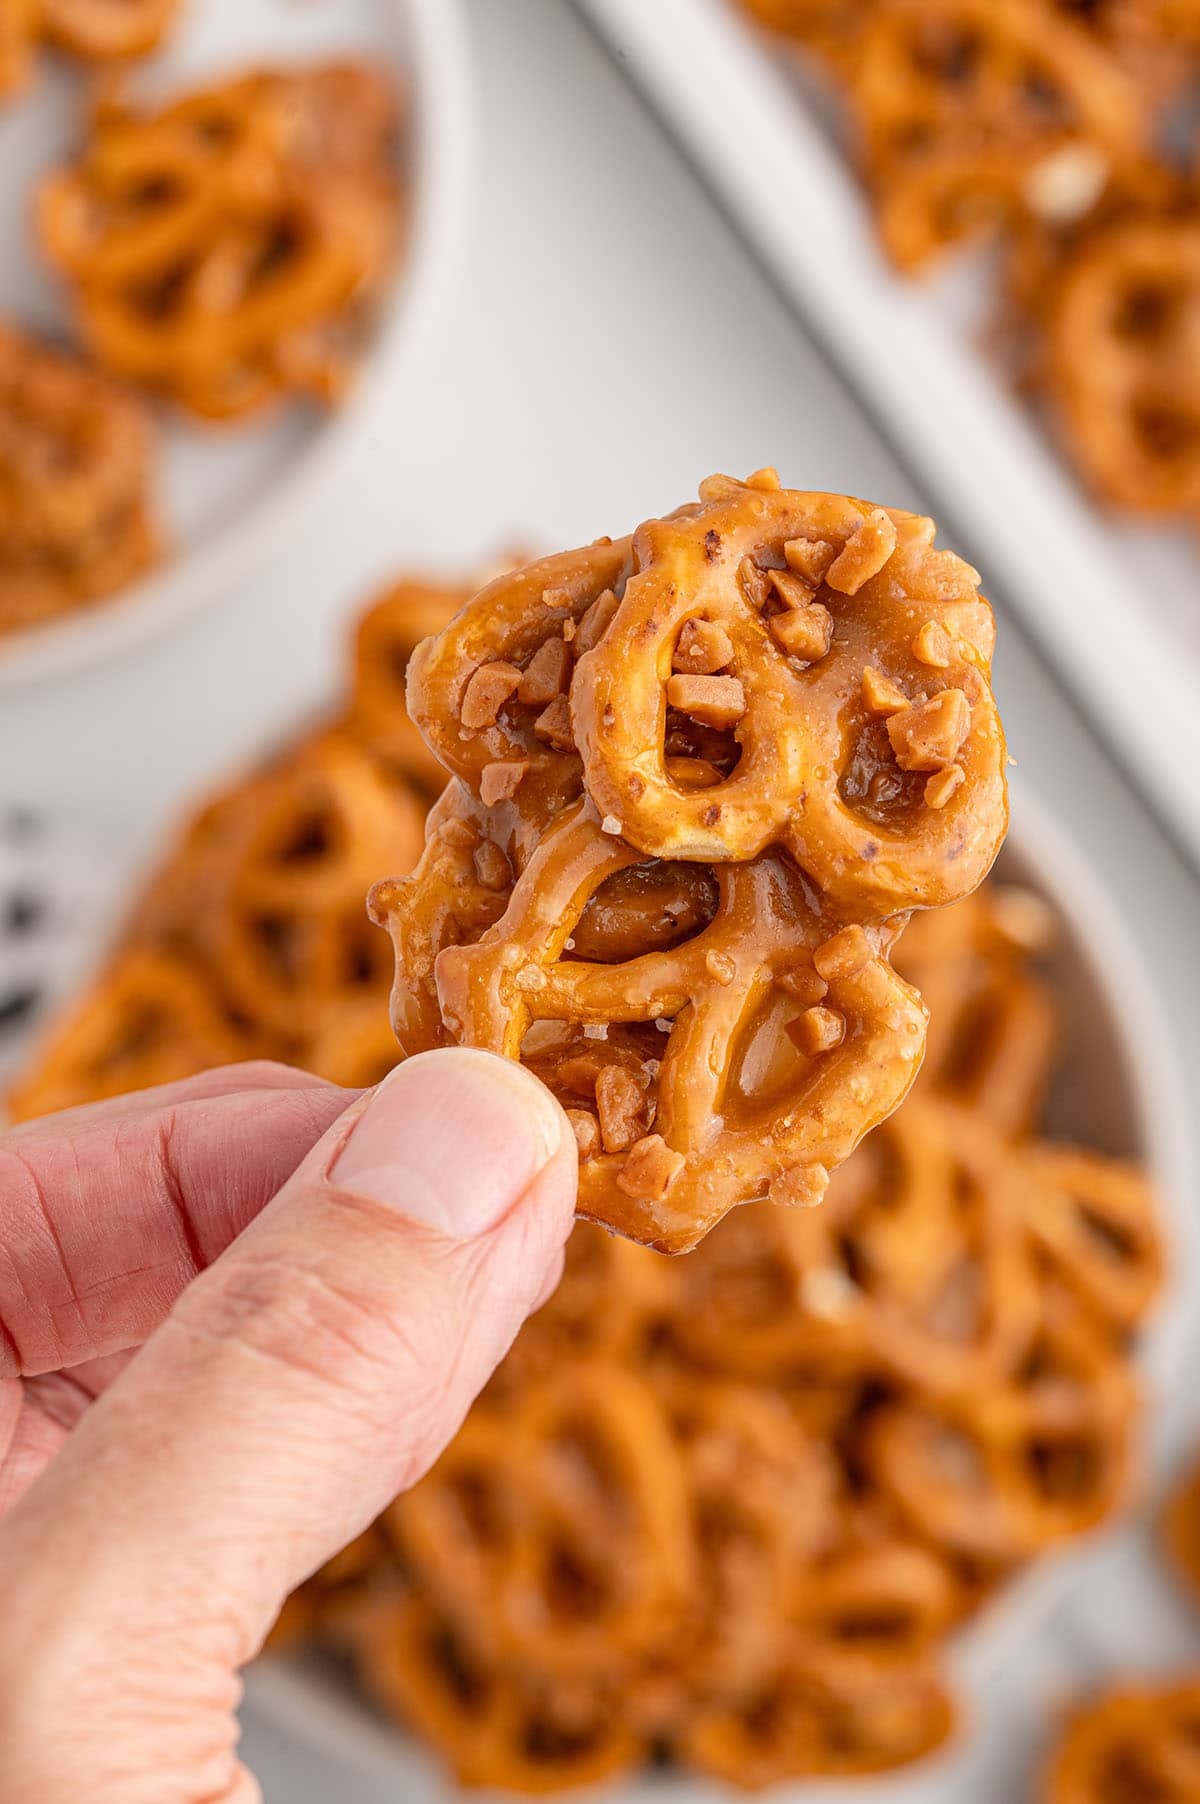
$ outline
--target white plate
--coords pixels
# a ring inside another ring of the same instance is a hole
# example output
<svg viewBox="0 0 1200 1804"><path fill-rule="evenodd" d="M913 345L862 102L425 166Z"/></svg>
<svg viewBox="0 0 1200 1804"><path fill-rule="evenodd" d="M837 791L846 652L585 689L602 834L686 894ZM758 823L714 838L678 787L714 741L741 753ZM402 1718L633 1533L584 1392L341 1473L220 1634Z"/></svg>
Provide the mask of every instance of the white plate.
<svg viewBox="0 0 1200 1804"><path fill-rule="evenodd" d="M137 75L157 93L263 61L296 62L342 52L365 54L393 71L410 110L405 155L411 218L407 246L350 395L343 407L326 416L300 406L248 427L191 425L164 408L161 491L172 548L162 565L120 595L20 634L0 635L0 682L27 682L125 646L186 612L245 585L256 570L294 550L321 515L347 440L368 432L386 436L389 419L402 418L401 389L427 347L430 330L446 315L463 245L473 151L471 91L464 22L456 0L189 0L176 36ZM46 57L29 97L0 109L0 312L69 339L68 313L62 292L37 255L30 228L31 197L39 175L77 142L82 92L78 74Z"/></svg>
<svg viewBox="0 0 1200 1804"><path fill-rule="evenodd" d="M1151 802L1195 857L1200 853L1200 633L1200 560L1182 532L1114 525L1087 500L1063 461L962 332L954 289L903 280L883 260L855 174L803 101L781 55L770 52L729 0L576 0L626 70L656 105L745 238L918 482L934 515L985 576L984 589L1011 608L1106 739L1118 746Z"/></svg>
<svg viewBox="0 0 1200 1804"><path fill-rule="evenodd" d="M1102 879L1062 828L1029 794L1015 790L1011 838L1001 855L997 874L1033 888L1050 903L1061 925L1049 971L1063 1010L1060 1073L1050 1099L1047 1118L1050 1133L1140 1161L1148 1168L1162 1199L1171 1264L1168 1290L1143 1339L1140 1358L1150 1426L1182 1360L1190 1324L1186 1300L1200 1275L1200 1251L1187 1106L1171 1036L1140 951L1105 892ZM263 1659L246 1674L249 1704L301 1741L387 1780L398 1799L425 1804L454 1797L456 1790L429 1755L378 1719L311 1661L283 1656ZM986 1716L989 1686L1001 1668L1021 1654L1082 1566L1103 1529L1032 1566L960 1635L951 1651L951 1673L968 1722ZM966 1734L943 1753L887 1779L783 1787L810 1804L846 1804L848 1788L857 1804L935 1804L977 1795L971 1784L972 1739ZM619 1794L642 1804L673 1804L728 1797L722 1789L689 1775L643 1774L622 1783Z"/></svg>

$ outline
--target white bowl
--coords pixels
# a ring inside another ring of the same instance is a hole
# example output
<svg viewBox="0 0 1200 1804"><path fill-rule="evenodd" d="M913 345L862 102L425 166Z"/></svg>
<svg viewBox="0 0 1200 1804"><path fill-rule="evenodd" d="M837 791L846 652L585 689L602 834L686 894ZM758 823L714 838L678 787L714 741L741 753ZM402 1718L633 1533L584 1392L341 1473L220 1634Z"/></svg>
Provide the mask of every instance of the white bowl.
<svg viewBox="0 0 1200 1804"><path fill-rule="evenodd" d="M1059 823L1031 795L1018 789L1013 795L1013 828L996 869L1000 878L1033 888L1051 904L1061 927L1049 964L1062 1015L1061 1073L1047 1107L1048 1132L1139 1162L1148 1170L1161 1198L1170 1260L1168 1288L1142 1340L1140 1358L1150 1428L1180 1362L1188 1334L1186 1301L1200 1272L1200 1244L1191 1203L1195 1190L1186 1101L1171 1034L1137 943L1104 890L1103 880ZM409 1804L430 1804L455 1796L455 1786L426 1752L386 1724L304 1657L278 1656L262 1660L246 1674L248 1703L295 1738L378 1778ZM1019 1655L1070 1583L1084 1552L1105 1532L1103 1528L1033 1565L961 1633L950 1651L949 1666L966 1723L986 1718L989 1685L1001 1666ZM940 1754L892 1776L849 1782L808 1782L778 1789L812 1804L839 1804L851 1791L856 1804L872 1799L898 1804L972 1795L968 1774L959 1772L970 1752L969 1730ZM637 1774L615 1789L640 1804L727 1797L721 1788L687 1773L677 1776Z"/></svg>
<svg viewBox="0 0 1200 1804"><path fill-rule="evenodd" d="M459 0L262 0L204 0L186 11L178 34L136 77L168 93L178 84L263 61L289 62L336 52L364 52L394 71L410 109L406 156L411 214L407 244L350 395L341 409L320 418L301 408L245 427L196 427L162 410L164 500L171 545L162 564L126 591L30 630L0 636L0 683L27 683L119 650L225 593L247 592L254 572L292 553L323 514L349 445L373 436L387 443L388 422L403 417L402 389L428 348L431 330L446 317L465 242L473 152L473 105L465 27ZM36 178L76 141L81 100L79 79L71 70L45 63L30 96L0 112L0 312L70 339L64 296L29 244L29 208Z"/></svg>

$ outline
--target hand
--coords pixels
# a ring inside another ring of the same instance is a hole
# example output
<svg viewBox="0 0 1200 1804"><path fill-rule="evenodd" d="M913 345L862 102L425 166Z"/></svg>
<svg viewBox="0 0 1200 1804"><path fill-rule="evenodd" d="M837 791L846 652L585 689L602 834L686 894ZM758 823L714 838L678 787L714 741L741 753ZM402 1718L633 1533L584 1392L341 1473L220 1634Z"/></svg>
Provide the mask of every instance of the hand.
<svg viewBox="0 0 1200 1804"><path fill-rule="evenodd" d="M361 1097L278 1066L246 1065L29 1124L0 1137L0 1800L18 1804L252 1804L261 1792L236 1757L239 1669L256 1654L286 1594L426 1470L450 1438L526 1316L556 1285L574 1204L576 1147L552 1096L516 1064L458 1049L419 1056Z"/></svg>

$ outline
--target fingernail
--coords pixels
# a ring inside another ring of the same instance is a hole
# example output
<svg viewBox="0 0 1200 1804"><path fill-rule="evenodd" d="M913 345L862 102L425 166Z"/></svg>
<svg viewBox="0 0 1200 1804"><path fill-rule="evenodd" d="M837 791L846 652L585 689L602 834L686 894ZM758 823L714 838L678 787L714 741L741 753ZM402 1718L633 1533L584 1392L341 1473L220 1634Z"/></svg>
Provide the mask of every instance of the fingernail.
<svg viewBox="0 0 1200 1804"><path fill-rule="evenodd" d="M563 1116L549 1091L519 1064L472 1049L452 1048L419 1055L399 1065L377 1088L330 1168L329 1177L339 1188L369 1198L455 1239L471 1239L496 1225L559 1150Z"/></svg>

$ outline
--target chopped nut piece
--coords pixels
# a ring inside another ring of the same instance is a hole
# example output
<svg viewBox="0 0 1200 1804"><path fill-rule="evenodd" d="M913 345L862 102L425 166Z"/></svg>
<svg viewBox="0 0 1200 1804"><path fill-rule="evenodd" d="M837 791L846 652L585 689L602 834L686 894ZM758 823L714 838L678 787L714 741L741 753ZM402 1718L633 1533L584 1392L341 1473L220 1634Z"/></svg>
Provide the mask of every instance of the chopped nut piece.
<svg viewBox="0 0 1200 1804"><path fill-rule="evenodd" d="M500 892L512 882L512 872L508 859L502 849L491 841L485 840L475 849L473 861L478 880L483 887Z"/></svg>
<svg viewBox="0 0 1200 1804"><path fill-rule="evenodd" d="M801 607L795 607L769 618L767 624L775 640L786 653L808 663L819 661L828 653L832 638L832 618L828 610L818 602Z"/></svg>
<svg viewBox="0 0 1200 1804"><path fill-rule="evenodd" d="M545 972L539 967L533 964L526 964L517 972L514 980L517 988L526 993L534 993L545 988L548 980Z"/></svg>
<svg viewBox="0 0 1200 1804"><path fill-rule="evenodd" d="M620 1065L608 1064L597 1075L595 1090L602 1142L606 1153L626 1151L640 1135L644 1126L644 1093L634 1077Z"/></svg>
<svg viewBox="0 0 1200 1804"><path fill-rule="evenodd" d="M815 589L822 583L834 558L835 548L831 543L820 539L813 540L798 538L784 542L783 551L789 568Z"/></svg>
<svg viewBox="0 0 1200 1804"><path fill-rule="evenodd" d="M717 501L731 499L741 494L745 486L730 476L720 473L715 473L702 481L699 486L698 493L700 501Z"/></svg>
<svg viewBox="0 0 1200 1804"><path fill-rule="evenodd" d="M601 822L601 831L610 836L620 836L622 829L622 823L618 817L610 814L604 816Z"/></svg>
<svg viewBox="0 0 1200 1804"><path fill-rule="evenodd" d="M875 509L858 529L850 535L841 551L829 567L825 579L829 586L845 594L854 595L884 568L895 549L897 536L894 522L883 509Z"/></svg>
<svg viewBox="0 0 1200 1804"><path fill-rule="evenodd" d="M888 716L910 708L910 700L897 685L874 667L868 665L863 671L861 685L863 702L869 713L880 716Z"/></svg>
<svg viewBox="0 0 1200 1804"><path fill-rule="evenodd" d="M714 674L729 664L733 657L733 646L727 631L720 623L694 618L684 623L675 646L673 665L674 671L695 674Z"/></svg>
<svg viewBox="0 0 1200 1804"><path fill-rule="evenodd" d="M922 625L913 642L913 654L918 661L930 667L945 669L950 665L952 657L952 642L944 627L937 621L929 620Z"/></svg>
<svg viewBox="0 0 1200 1804"><path fill-rule="evenodd" d="M500 660L482 665L474 671L465 688L459 712L461 724L471 731L494 725L501 707L516 691L522 681L522 673L512 664Z"/></svg>
<svg viewBox="0 0 1200 1804"><path fill-rule="evenodd" d="M965 780L965 773L961 765L954 763L944 769L929 776L924 787L924 800L929 807L935 810L944 808Z"/></svg>
<svg viewBox="0 0 1200 1804"><path fill-rule="evenodd" d="M845 1018L835 1011L821 1006L812 1006L788 1025L786 1030L789 1037L801 1052L814 1057L835 1049L845 1039L846 1025Z"/></svg>
<svg viewBox="0 0 1200 1804"><path fill-rule="evenodd" d="M586 1160L594 1156L600 1150L600 1135L598 1123L593 1115L585 1110L571 1108L564 1111L575 1135L580 1161Z"/></svg>
<svg viewBox="0 0 1200 1804"><path fill-rule="evenodd" d="M855 976L870 963L874 955L871 944L863 928L856 924L841 929L814 951L813 964L818 975L826 981Z"/></svg>
<svg viewBox="0 0 1200 1804"><path fill-rule="evenodd" d="M577 655L581 656L595 647L604 636L619 606L618 598L613 590L609 589L602 592L585 612L577 624L574 642Z"/></svg>
<svg viewBox="0 0 1200 1804"><path fill-rule="evenodd" d="M778 492L781 488L781 480L777 470L772 466L766 466L748 475L744 486L766 492Z"/></svg>
<svg viewBox="0 0 1200 1804"><path fill-rule="evenodd" d="M715 950L708 950L705 955L705 968L714 981L725 987L732 982L736 974L736 966L732 957L725 953Z"/></svg>
<svg viewBox="0 0 1200 1804"><path fill-rule="evenodd" d="M660 1134L651 1134L641 1138L632 1146L624 1165L616 1180L618 1187L633 1198L650 1202L662 1201L686 1164L684 1156L668 1146Z"/></svg>
<svg viewBox="0 0 1200 1804"><path fill-rule="evenodd" d="M970 729L970 706L964 693L953 687L888 718L887 731L898 766L906 771L941 771L953 762Z"/></svg>
<svg viewBox="0 0 1200 1804"><path fill-rule="evenodd" d="M562 637L554 637L546 640L533 655L523 674L517 693L519 702L530 704L546 704L567 688L571 669L571 655Z"/></svg>
<svg viewBox="0 0 1200 1804"><path fill-rule="evenodd" d="M719 728L727 728L735 724L746 712L745 692L741 681L737 677L676 674L667 679L667 701L699 723Z"/></svg>
<svg viewBox="0 0 1200 1804"><path fill-rule="evenodd" d="M484 767L480 779L480 794L484 805L490 807L502 800L510 799L515 793L528 769L528 764L526 760L494 761Z"/></svg>
<svg viewBox="0 0 1200 1804"><path fill-rule="evenodd" d="M828 985L811 964L800 964L779 976L776 981L781 988L794 997L801 1007L806 1009L823 1000L828 990Z"/></svg>
<svg viewBox="0 0 1200 1804"><path fill-rule="evenodd" d="M575 746L571 726L569 706L566 696L559 693L534 722L534 734L558 751L569 751Z"/></svg>
<svg viewBox="0 0 1200 1804"><path fill-rule="evenodd" d="M708 760L696 758L667 756L664 761L667 775L679 788L692 791L714 786L722 781L721 771Z"/></svg>
<svg viewBox="0 0 1200 1804"><path fill-rule="evenodd" d="M769 1186L768 1194L770 1202L785 1207L814 1207L822 1201L829 1183L830 1174L824 1165L816 1163L809 1165L798 1165L776 1177Z"/></svg>

